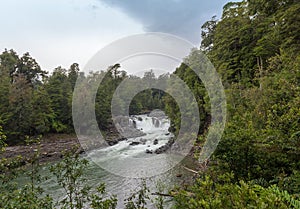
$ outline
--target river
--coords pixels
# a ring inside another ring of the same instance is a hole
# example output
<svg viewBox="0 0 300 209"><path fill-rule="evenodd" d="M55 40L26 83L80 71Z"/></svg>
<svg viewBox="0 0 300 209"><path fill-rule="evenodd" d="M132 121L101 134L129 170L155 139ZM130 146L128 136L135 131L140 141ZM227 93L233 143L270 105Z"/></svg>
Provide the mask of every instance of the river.
<svg viewBox="0 0 300 209"><path fill-rule="evenodd" d="M147 185L152 192L157 192L157 185L163 185L165 191L160 191L165 193L175 185L184 183L190 179L190 173L184 169L179 165L173 167L172 163L170 164L164 153L160 154L151 154L148 152L153 152L160 147L168 143L171 138L174 137L172 133L169 133L170 121L167 117L151 117L147 115L140 115L136 116L131 116L130 121L134 123L136 128L144 132L144 136L132 138L122 141L115 145L104 148L92 150L83 156L90 161L84 175L87 180L87 184L95 187L103 181L106 185L106 189L109 194L117 195L118 201L118 208L124 208L124 200L140 186L142 179L146 180ZM46 194L52 195L54 199L58 200L64 197L64 192L57 184L54 177L49 174L48 166L42 167L42 174L50 177L41 183L41 187L44 188ZM165 208L169 208L171 204L171 200L167 199ZM152 206L147 207L152 209Z"/></svg>

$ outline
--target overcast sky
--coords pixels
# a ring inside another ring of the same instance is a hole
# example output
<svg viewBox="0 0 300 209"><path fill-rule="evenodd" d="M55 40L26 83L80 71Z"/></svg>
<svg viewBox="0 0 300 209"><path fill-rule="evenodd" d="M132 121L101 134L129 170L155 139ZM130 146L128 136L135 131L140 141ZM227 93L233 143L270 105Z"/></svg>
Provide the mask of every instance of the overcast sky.
<svg viewBox="0 0 300 209"><path fill-rule="evenodd" d="M146 32L162 32L174 34L188 40L199 47L200 39L200 28L203 23L214 15L219 18L221 14L223 5L229 0L214 0L210 1L204 0L0 0L0 48L1 52L6 48L15 50L20 56L27 51L35 58L44 70L51 71L58 66L68 67L75 62L79 63L82 68L91 57L101 48L117 39L131 35Z"/></svg>

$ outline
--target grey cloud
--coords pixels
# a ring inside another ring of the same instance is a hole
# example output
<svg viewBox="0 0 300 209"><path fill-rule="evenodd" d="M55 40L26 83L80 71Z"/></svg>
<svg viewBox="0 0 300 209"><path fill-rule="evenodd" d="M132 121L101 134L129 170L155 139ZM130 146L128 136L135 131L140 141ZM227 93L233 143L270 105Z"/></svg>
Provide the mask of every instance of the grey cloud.
<svg viewBox="0 0 300 209"><path fill-rule="evenodd" d="M190 41L194 44L199 44L201 29L201 25L208 20L214 15L220 16L223 6L229 0L214 0L210 1L204 0L99 0L109 6L118 8L131 17L143 24L146 31L155 32L162 32L174 34L184 38Z"/></svg>

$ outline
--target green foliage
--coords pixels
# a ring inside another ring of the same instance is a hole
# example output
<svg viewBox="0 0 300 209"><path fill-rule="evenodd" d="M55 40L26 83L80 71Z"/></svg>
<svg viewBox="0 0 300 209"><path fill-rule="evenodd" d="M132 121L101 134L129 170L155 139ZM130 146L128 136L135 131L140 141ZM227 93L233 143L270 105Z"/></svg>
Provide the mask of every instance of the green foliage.
<svg viewBox="0 0 300 209"><path fill-rule="evenodd" d="M21 75L15 78L13 84L12 82L11 88L9 94L9 109L10 115L8 119L6 129L11 131L8 134L15 138L20 139L25 135L30 135L30 125L31 127L30 121L31 113L33 109L31 102L32 96L32 88L30 84L26 79L26 76Z"/></svg>
<svg viewBox="0 0 300 209"><path fill-rule="evenodd" d="M88 162L86 159L80 159L78 154L72 154L75 150L72 152L66 152L64 156L63 160L52 166L51 166L50 170L55 176L59 185L64 188L66 195L60 202L64 208L82 208L87 201L87 196L89 189L91 188L83 184L87 180L83 178L84 167L85 168Z"/></svg>
<svg viewBox="0 0 300 209"><path fill-rule="evenodd" d="M201 48L203 51L207 51L207 52L211 50L213 46L214 40L214 33L216 29L216 23L217 25L216 16L213 16L211 20L204 23L201 28L202 29L201 36L202 39L201 44Z"/></svg>
<svg viewBox="0 0 300 209"><path fill-rule="evenodd" d="M224 174L217 177L217 181L215 181L206 175L196 180L196 183L187 190L180 191L175 197L176 205L175 203L175 208L199 209L202 208L225 208L274 208L299 208L300 201L293 197L285 191L281 191L277 186L273 185L269 187L265 188L259 185L249 182L240 181L239 183L232 183L233 174Z"/></svg>
<svg viewBox="0 0 300 209"><path fill-rule="evenodd" d="M257 85L255 78L256 76L256 69L265 68L268 64L268 59L279 53L281 48L294 54L299 53L299 27L297 27L299 20L299 4L295 1L278 1L256 0L245 1L239 2L230 2L224 6L222 18L218 21L214 19L206 22L202 27L202 33L203 39L202 44L202 48L213 62L218 71L222 76L225 84L238 82L246 86L253 85Z"/></svg>
<svg viewBox="0 0 300 209"><path fill-rule="evenodd" d="M6 136L4 134L1 125L0 128L0 153L3 152L6 146L5 139L6 141Z"/></svg>
<svg viewBox="0 0 300 209"><path fill-rule="evenodd" d="M0 190L1 192L0 197L1 201L0 204L0 208L14 209L15 208L20 209L29 208L40 209L38 208L52 209L53 207L52 198L48 195L43 195L43 189L37 184L43 180L39 173L40 166L39 161L39 149L34 151L32 158L28 159L29 167L28 171L26 172L29 177L30 181L23 186L18 185L14 180L20 175L25 173L21 167L23 160L20 156L13 159L8 160L4 158L1 159L0 164L1 171L0 178ZM39 143L39 139L32 139L26 136L26 142L29 146L32 143Z"/></svg>
<svg viewBox="0 0 300 209"><path fill-rule="evenodd" d="M50 99L50 108L53 110L54 114L51 120L52 124L51 125L52 131L55 132L62 133L71 132L72 128L71 107L72 96L71 83L68 82L68 78L65 69L58 67L54 71L51 77L47 81L45 85L45 89Z"/></svg>
<svg viewBox="0 0 300 209"><path fill-rule="evenodd" d="M70 67L68 71L68 79L71 85L72 90L74 90L77 79L79 74L80 68L79 69L79 64L75 63L73 63Z"/></svg>
<svg viewBox="0 0 300 209"><path fill-rule="evenodd" d="M71 115L72 90L73 90L77 79L79 75L79 66L75 63L71 65L68 73L60 67L55 69L51 76L47 76L47 72L42 70L36 60L26 53L20 58L14 50L5 50L0 56L0 116L3 122L2 125L7 136L7 143L10 144L24 143L24 135L35 136L40 134L55 133L68 133L73 132L73 127Z"/></svg>
<svg viewBox="0 0 300 209"><path fill-rule="evenodd" d="M164 205L166 200L166 197L162 194L167 193L166 190L166 186L163 182L159 180L159 181L156 182L156 190L157 190L156 194L157 194L155 198L151 200L153 202L156 209L164 209Z"/></svg>
<svg viewBox="0 0 300 209"><path fill-rule="evenodd" d="M202 82L196 73L191 69L193 69L200 73L203 66L197 62L202 58L198 55L199 50L193 49L190 55L186 58L184 63L179 66L174 73L175 75L170 76L177 76L182 79L196 97L197 104L189 104L185 109L186 113L191 115L196 114L190 110L192 106L193 107L198 104L199 114L199 119L201 122L199 129L199 133L203 133L209 122L208 108L210 103L209 102L205 88ZM167 94L163 99L165 103L165 108L166 112L171 120L171 125L175 130L175 134L180 129L181 121L181 112L177 103L171 96ZM180 95L180 100L183 101L187 96L182 92L181 85L173 81L168 83L168 91L176 95ZM188 124L181 124L185 127L196 121L188 121Z"/></svg>
<svg viewBox="0 0 300 209"><path fill-rule="evenodd" d="M146 209L147 201L151 200L150 199L149 194L150 191L146 184L146 182L147 181L143 180L141 185L139 189L135 192L131 194L131 196L126 199L125 200L126 203L125 206L126 209Z"/></svg>
<svg viewBox="0 0 300 209"><path fill-rule="evenodd" d="M47 177L41 176L40 171L41 166L39 162L39 148L33 151L32 156L28 161L25 172L28 176L29 181L23 185L19 185L14 181L18 175L23 175L24 173L21 167L22 158L14 159L11 162L5 159L1 159L0 164L1 171L0 176L0 200L1 198L0 208L11 209L15 208L20 209L31 208L38 209L42 208L49 209L56 208L50 195L44 193L44 190L38 185ZM64 188L67 196L55 205L61 208L84 208L89 205L90 208L101 209L115 209L117 204L117 200L115 196L108 197L104 184L100 184L94 192L86 183L86 179L84 177L84 171L86 168L88 162L86 159L80 158L78 154L74 153L75 149L65 153L62 161L50 167L50 171L56 176L58 184ZM26 141L27 145L39 143L39 138L35 139L26 136Z"/></svg>
<svg viewBox="0 0 300 209"><path fill-rule="evenodd" d="M41 70L40 66L39 65L34 58L32 58L28 52L27 52L19 59L17 65L15 66L15 70L12 74L13 79L21 75L25 77L28 83L29 83L34 86L35 85L37 85L41 83L41 79L45 77L47 73L46 71Z"/></svg>
<svg viewBox="0 0 300 209"><path fill-rule="evenodd" d="M273 65L268 68L271 73L260 80L260 87L253 87L241 90L239 86L233 86L227 90L228 107L229 117L225 133L216 153L217 157L222 160L223 165L228 165L228 169L234 171L238 177L249 178L264 178L269 181L281 173L292 174L294 170L299 170L299 165L298 160L300 156L299 143L299 136L298 134L300 125L299 116L299 97L300 93L299 84L299 68L290 68L289 56L281 55L280 58L284 65L278 72L273 69Z"/></svg>
<svg viewBox="0 0 300 209"><path fill-rule="evenodd" d="M31 186L26 185L23 188L14 190L6 193L1 193L0 195L1 199L0 206L1 208L10 209L23 209L27 208L38 209L42 208L47 209L52 209L53 207L52 203L52 199L48 196L41 198L39 192L35 190L32 190Z"/></svg>
<svg viewBox="0 0 300 209"><path fill-rule="evenodd" d="M87 102L89 93L94 90L97 92L95 102L95 113L99 128L104 131L111 131L113 127L111 116L111 103L114 92L121 82L128 77L125 71L119 70L121 64L116 64L110 67L105 71L91 73L86 76L81 72L78 63L72 64L68 70L61 67L55 68L51 76L47 76L47 72L42 70L36 60L27 53L20 57L12 50L9 51L5 50L0 56L0 116L3 121L3 125L7 139L8 145L17 144L21 144L25 142L25 135L32 136L51 133L70 133L74 132L72 117L72 112L73 90L78 79L77 86L83 94L78 96L81 102ZM155 89L148 89L135 96L130 106L130 114L137 114L155 109L164 109L163 98L164 94L161 90ZM131 81L150 83L154 83L166 79L165 74L156 79L153 70L145 73L144 78L134 77L130 77ZM140 88L134 84L125 89L125 95ZM102 79L101 85L95 90L91 82L96 82ZM124 102L128 98L126 97L119 100L121 109ZM86 127L90 126L87 122ZM87 116L87 121L90 116Z"/></svg>
<svg viewBox="0 0 300 209"><path fill-rule="evenodd" d="M90 204L91 208L98 209L115 209L117 205L117 200L115 196L110 197L105 199L103 196L106 195L106 192L104 183L97 188L97 194L92 194L91 197L91 202Z"/></svg>
<svg viewBox="0 0 300 209"><path fill-rule="evenodd" d="M38 135L42 134L49 133L53 125L53 121L55 117L55 115L54 111L51 106L51 100L48 96L48 94L44 86L38 86L40 87L36 87L33 93L32 98L32 107L33 107L30 118L31 130L31 134L34 135Z"/></svg>
<svg viewBox="0 0 300 209"><path fill-rule="evenodd" d="M50 170L57 178L57 183L64 189L66 196L58 204L63 208L74 208L78 209L83 208L89 203L92 208L111 209L116 208L117 200L115 197L104 198L105 192L105 187L103 183L98 187L96 192L93 194L91 194L91 187L86 184L86 178L84 178L84 172L88 164L87 160L83 158L80 158L79 154L75 152L76 148L74 150L66 152L62 160L51 167Z"/></svg>
<svg viewBox="0 0 300 209"><path fill-rule="evenodd" d="M226 128L221 141L212 159L219 173L233 172L235 174L226 182L218 182L207 177L201 180L194 188L182 192L177 199L177 208L299 208L298 201L294 199L299 196L299 190L300 128L300 108L300 72L299 31L300 5L298 1L282 1L250 0L239 2L230 2L224 6L222 18L218 20L213 18L202 26L202 41L201 48L210 59L221 76L225 87L228 107ZM209 122L209 101L203 92L198 80L191 72L189 67L198 65L194 49L188 57L188 67L183 64L175 70L175 75L185 80L194 94L202 99L197 99L200 112L204 113L201 119ZM166 99L166 110L178 130L180 116L176 114L178 110L174 101ZM198 137L204 141L206 131L203 135ZM212 176L217 174L212 172Z"/></svg>

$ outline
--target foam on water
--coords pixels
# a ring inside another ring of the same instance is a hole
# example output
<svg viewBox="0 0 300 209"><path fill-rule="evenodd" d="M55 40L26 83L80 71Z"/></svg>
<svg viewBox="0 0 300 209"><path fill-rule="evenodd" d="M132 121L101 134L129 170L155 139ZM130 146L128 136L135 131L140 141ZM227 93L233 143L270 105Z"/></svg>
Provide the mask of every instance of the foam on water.
<svg viewBox="0 0 300 209"><path fill-rule="evenodd" d="M170 125L170 120L166 117L157 118L155 117L150 117L146 115L140 115L136 116L132 116L129 119L131 125L135 120L136 128L147 134L141 137L129 138L127 140L121 141L118 144L104 148L94 150L87 155L98 163L104 162L111 160L122 159L130 157L146 156L146 150L154 150L166 144L170 139L174 135L168 132ZM133 142L137 142L140 144L134 145L129 145ZM154 139L157 139L158 143L154 144Z"/></svg>

